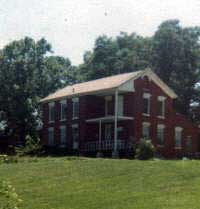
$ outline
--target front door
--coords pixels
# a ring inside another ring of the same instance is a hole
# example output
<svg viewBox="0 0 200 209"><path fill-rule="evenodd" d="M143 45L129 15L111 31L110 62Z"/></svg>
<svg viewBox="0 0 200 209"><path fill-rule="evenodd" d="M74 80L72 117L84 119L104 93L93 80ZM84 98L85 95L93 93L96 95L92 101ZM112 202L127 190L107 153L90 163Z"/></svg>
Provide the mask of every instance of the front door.
<svg viewBox="0 0 200 209"><path fill-rule="evenodd" d="M105 140L111 140L112 138L112 125L110 124L106 124L105 127Z"/></svg>

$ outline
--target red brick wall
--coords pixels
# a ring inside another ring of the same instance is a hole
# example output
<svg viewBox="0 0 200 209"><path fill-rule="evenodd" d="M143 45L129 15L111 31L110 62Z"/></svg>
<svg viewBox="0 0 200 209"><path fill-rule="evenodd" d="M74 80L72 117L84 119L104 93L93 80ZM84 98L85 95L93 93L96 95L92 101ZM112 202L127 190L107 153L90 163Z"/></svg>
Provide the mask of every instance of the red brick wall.
<svg viewBox="0 0 200 209"><path fill-rule="evenodd" d="M173 109L173 100L167 95L152 81L147 82L145 79L140 78L135 81L134 106L135 108L134 115L135 127L134 125L135 133L135 138L138 142L142 136L142 122L150 122L150 137L157 150L167 157L173 157L180 156L186 152L185 145L185 141L187 136L191 136L192 140L192 152L198 151L197 148L198 132L199 132L198 128L187 119L183 116L177 115ZM142 111L143 105L142 107L143 100L142 96L145 91L151 94L151 111L150 116L143 116ZM166 96L165 105L165 118L161 119L157 117L157 96ZM182 139L182 149L175 149L174 144L175 126L179 126L183 128ZM164 147L160 147L156 145L157 125L161 124L165 125L164 134Z"/></svg>

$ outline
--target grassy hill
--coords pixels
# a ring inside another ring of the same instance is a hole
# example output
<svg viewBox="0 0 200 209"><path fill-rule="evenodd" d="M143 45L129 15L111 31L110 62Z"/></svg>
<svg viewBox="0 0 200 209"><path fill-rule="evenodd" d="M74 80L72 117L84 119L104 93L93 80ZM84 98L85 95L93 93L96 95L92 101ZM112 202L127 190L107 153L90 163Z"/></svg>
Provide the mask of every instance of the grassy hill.
<svg viewBox="0 0 200 209"><path fill-rule="evenodd" d="M22 208L27 209L119 209L176 209L193 209L200 208L200 161L163 161L155 160L149 161L127 160L98 159L76 158L63 158L40 158L35 162L26 159L16 164L0 164L0 180L9 180L15 188L21 199L23 199Z"/></svg>

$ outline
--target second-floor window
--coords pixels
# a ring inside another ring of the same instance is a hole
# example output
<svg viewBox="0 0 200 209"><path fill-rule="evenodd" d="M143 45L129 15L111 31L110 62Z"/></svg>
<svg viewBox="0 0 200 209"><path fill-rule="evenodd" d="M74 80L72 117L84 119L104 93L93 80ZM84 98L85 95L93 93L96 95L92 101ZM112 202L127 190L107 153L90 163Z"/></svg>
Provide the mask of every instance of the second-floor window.
<svg viewBox="0 0 200 209"><path fill-rule="evenodd" d="M158 99L158 104L157 102L158 106L157 108L158 112L158 117L163 117L161 118L165 117L165 100L166 98L162 96L159 96Z"/></svg>
<svg viewBox="0 0 200 209"><path fill-rule="evenodd" d="M124 104L123 99L123 95L119 95L118 100L118 116L123 116L123 110L124 108L122 107L124 106L123 102Z"/></svg>
<svg viewBox="0 0 200 209"><path fill-rule="evenodd" d="M146 115L150 115L150 104L151 106L150 100L151 98L151 94L147 93L144 93L143 96L143 114Z"/></svg>
<svg viewBox="0 0 200 209"><path fill-rule="evenodd" d="M112 115L113 104L112 101L112 96L106 96L105 99L105 114L106 116L111 115Z"/></svg>
<svg viewBox="0 0 200 209"><path fill-rule="evenodd" d="M75 119L79 118L79 98L74 98L72 99L73 107L73 119Z"/></svg>
<svg viewBox="0 0 200 209"><path fill-rule="evenodd" d="M66 120L67 110L67 102L68 101L64 100L60 102L61 106L60 112L61 110L60 115L60 120L63 120L61 121Z"/></svg>
<svg viewBox="0 0 200 209"><path fill-rule="evenodd" d="M180 148L182 144L182 134L183 128L181 127L176 127L175 130L175 146L176 148Z"/></svg>
<svg viewBox="0 0 200 209"><path fill-rule="evenodd" d="M55 120L55 104L56 103L52 102L50 103L49 104L49 122L54 122Z"/></svg>

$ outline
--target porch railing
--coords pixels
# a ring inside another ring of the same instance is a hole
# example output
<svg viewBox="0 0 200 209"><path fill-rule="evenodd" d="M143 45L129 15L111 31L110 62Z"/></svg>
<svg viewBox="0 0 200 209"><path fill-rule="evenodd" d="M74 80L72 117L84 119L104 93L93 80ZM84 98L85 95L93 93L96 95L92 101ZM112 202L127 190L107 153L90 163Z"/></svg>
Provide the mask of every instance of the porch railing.
<svg viewBox="0 0 200 209"><path fill-rule="evenodd" d="M99 141L95 141L85 142L84 145L84 151L90 151L107 150L113 150L114 146L114 140L102 140L100 144ZM130 149L131 149L131 144L126 142L125 140L118 140L118 146L117 146L119 150Z"/></svg>

